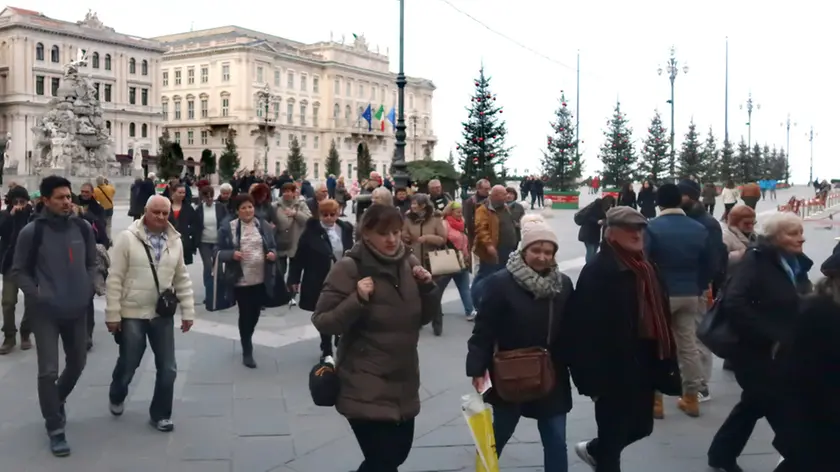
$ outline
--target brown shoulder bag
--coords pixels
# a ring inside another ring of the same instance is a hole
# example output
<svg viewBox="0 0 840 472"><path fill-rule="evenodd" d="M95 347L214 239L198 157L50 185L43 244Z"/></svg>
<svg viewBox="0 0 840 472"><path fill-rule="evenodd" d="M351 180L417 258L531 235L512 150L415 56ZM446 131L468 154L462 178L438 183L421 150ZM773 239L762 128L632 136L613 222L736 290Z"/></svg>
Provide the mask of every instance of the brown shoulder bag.
<svg viewBox="0 0 840 472"><path fill-rule="evenodd" d="M556 375L550 353L547 348L537 346L504 351L499 351L497 343L493 360L493 387L501 399L513 403L523 403L537 400L546 396L556 387ZM547 343L550 347L554 312L554 301L553 296L549 301L549 314Z"/></svg>

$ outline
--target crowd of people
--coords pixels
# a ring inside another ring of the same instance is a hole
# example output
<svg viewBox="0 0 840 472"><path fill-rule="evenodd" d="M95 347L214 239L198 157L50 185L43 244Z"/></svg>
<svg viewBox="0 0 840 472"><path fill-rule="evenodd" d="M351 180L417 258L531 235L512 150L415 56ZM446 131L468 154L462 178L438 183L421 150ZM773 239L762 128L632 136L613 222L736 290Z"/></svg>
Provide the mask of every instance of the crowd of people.
<svg viewBox="0 0 840 472"><path fill-rule="evenodd" d="M757 420L766 417L775 434L774 445L783 458L776 471L840 471L832 446L839 446L840 415L835 406L840 384L837 374L840 295L840 244L820 268L826 278L812 286L807 275L813 263L803 252L803 223L792 213L777 213L763 221L763 233L757 234L754 205L727 202L724 187L725 223L715 220L705 188L690 178L671 185L645 182L632 204L623 195L600 197L574 215L587 261L575 283L557 267L558 236L542 215L527 212L520 199L542 195L534 179L518 189L478 180L474 194L458 202L435 181L428 182L428 193L400 187L374 171L355 191L333 176L315 187L285 174L271 179L248 173L218 187L198 181L196 202L184 181L172 180L158 196L154 173L134 183L129 211L135 222L111 235L114 191L104 178L75 190L66 178L44 177L36 199L20 186L9 190L0 220L0 268L3 274L3 355L16 347L15 303L20 289L26 304L20 327L20 349L37 348L38 395L53 455L68 456L65 403L83 369L93 341L93 296L106 297L105 324L119 346L109 393L109 411L122 416L130 383L148 345L154 354L157 374L148 420L158 431L173 431L176 311L182 333L192 329L197 297L186 266L201 260L204 304L209 311L236 306L243 366L257 368L252 338L263 310L297 301L321 334L319 365L332 364L339 386L332 403L347 418L364 456L359 472L395 472L408 457L420 408L419 332L428 323L437 337L443 334L442 294L451 281L457 286L465 319L475 323L466 347L466 377L493 407L497 454L501 454L522 416L538 421L546 472L567 472L566 416L573 406L571 388L594 401L597 437L573 446L574 453L596 472L619 472L623 448L652 434L655 419L665 420L664 398L675 397L677 408L689 418L700 417L703 403L711 400L712 354L698 339L697 328L714 299L739 340L736 351L726 359L744 393L708 448L709 466L720 472L741 472L737 462ZM341 219L349 203L355 206L356 222ZM59 338L65 354L64 371L58 373Z"/></svg>

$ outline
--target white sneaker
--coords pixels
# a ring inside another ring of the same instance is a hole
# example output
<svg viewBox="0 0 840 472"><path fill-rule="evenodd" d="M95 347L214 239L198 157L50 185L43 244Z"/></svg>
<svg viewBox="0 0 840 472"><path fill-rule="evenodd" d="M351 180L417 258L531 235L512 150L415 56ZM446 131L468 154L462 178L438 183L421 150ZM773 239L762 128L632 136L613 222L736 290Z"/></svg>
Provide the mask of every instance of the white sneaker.
<svg viewBox="0 0 840 472"><path fill-rule="evenodd" d="M704 403L710 401L712 398L710 394L710 390L706 387L705 391L701 391L697 393L699 403Z"/></svg>
<svg viewBox="0 0 840 472"><path fill-rule="evenodd" d="M574 448L577 455L583 462L591 467L594 472L596 469L596 462L589 452L587 448L589 441L584 441L576 444Z"/></svg>
<svg viewBox="0 0 840 472"><path fill-rule="evenodd" d="M109 403L109 409L110 413L114 416L121 416L124 412L124 403L117 404Z"/></svg>
<svg viewBox="0 0 840 472"><path fill-rule="evenodd" d="M465 319L469 322L474 322L475 318L476 318L477 312L476 310L473 310L470 314L466 315Z"/></svg>

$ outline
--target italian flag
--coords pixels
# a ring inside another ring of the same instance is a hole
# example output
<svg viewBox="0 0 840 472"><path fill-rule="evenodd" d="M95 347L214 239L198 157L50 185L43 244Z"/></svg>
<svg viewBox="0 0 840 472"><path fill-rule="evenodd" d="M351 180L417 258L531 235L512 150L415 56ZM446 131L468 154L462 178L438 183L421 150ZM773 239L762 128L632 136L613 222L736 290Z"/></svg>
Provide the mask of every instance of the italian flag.
<svg viewBox="0 0 840 472"><path fill-rule="evenodd" d="M384 132L385 130L385 112L384 105L380 105L380 106L377 110L374 116L376 120L379 120L380 124L380 130Z"/></svg>

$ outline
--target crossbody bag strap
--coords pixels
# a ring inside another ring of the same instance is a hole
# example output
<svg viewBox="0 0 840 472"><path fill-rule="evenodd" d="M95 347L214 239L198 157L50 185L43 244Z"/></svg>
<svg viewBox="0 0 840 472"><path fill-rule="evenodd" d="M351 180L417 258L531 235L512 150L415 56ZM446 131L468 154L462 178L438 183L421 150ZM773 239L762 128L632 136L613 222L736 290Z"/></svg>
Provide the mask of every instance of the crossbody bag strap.
<svg viewBox="0 0 840 472"><path fill-rule="evenodd" d="M151 252L148 245L142 242L151 269L155 284L158 295L160 295L160 288L158 276L152 257Z"/></svg>
<svg viewBox="0 0 840 472"><path fill-rule="evenodd" d="M549 308L548 327L548 331L546 344L547 344L546 348L550 347L551 343L553 323L554 313L554 295L549 300Z"/></svg>

